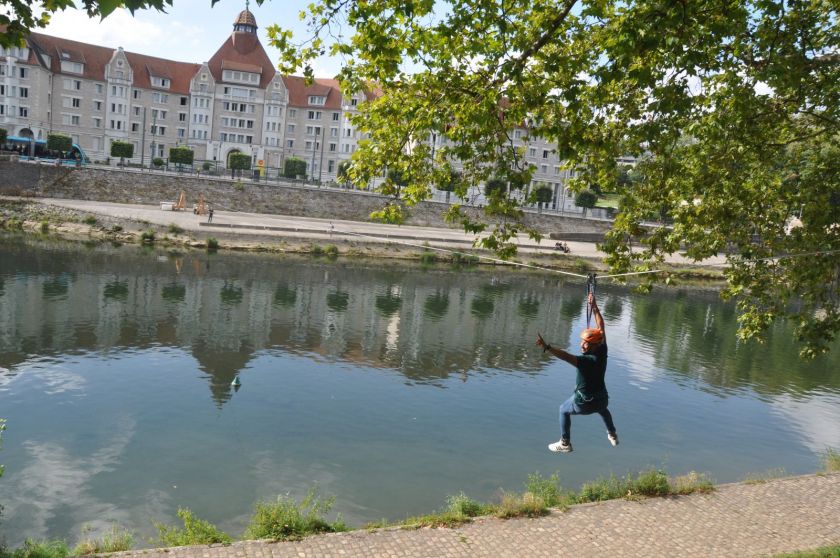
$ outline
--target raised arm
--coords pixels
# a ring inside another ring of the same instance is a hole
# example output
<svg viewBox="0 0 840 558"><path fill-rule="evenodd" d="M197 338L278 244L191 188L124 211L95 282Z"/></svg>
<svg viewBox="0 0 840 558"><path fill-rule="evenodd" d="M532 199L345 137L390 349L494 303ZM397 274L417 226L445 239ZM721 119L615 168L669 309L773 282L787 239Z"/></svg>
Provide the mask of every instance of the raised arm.
<svg viewBox="0 0 840 558"><path fill-rule="evenodd" d="M606 339L605 324L602 316L598 307L595 299L594 294L590 293L588 300L591 306L592 310L592 314L595 320L597 328L601 330L605 341Z"/></svg>
<svg viewBox="0 0 840 558"><path fill-rule="evenodd" d="M562 349L556 348L545 342L540 333L538 333L536 344L539 347L543 348L543 352L548 352L566 362L574 366L577 366L577 357Z"/></svg>

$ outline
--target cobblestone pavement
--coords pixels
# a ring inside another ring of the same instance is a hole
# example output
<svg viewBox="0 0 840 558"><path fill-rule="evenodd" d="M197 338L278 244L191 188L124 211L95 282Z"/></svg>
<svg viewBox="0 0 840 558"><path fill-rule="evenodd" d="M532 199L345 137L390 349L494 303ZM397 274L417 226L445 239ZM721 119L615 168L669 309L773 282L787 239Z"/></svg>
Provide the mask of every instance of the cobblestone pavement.
<svg viewBox="0 0 840 558"><path fill-rule="evenodd" d="M840 543L840 473L779 479L755 484L733 484L720 486L711 494L649 499L636 501L620 500L578 506L537 519L500 520L493 518L482 519L455 529L386 529L315 536L298 542L242 542L227 546L199 546L119 553L112 556L154 558L210 558L401 557L556 557L560 556L591 557L737 557L764 556Z"/></svg>

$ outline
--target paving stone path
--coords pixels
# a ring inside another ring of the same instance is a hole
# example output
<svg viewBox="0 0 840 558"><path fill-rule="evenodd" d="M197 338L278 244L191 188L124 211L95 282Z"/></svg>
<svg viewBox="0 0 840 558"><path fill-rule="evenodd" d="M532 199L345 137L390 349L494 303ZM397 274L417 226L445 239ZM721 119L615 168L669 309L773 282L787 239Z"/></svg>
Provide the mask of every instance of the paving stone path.
<svg viewBox="0 0 840 558"><path fill-rule="evenodd" d="M440 557L623 557L732 557L771 556L780 553L840 544L840 473L779 479L760 483L722 485L712 493L634 501L620 500L575 506L537 519L500 520L493 518L482 519L455 529L387 529L324 535L293 542L249 541L226 546L198 546L119 553L111 556L154 558L292 558L385 557L389 558Z"/></svg>

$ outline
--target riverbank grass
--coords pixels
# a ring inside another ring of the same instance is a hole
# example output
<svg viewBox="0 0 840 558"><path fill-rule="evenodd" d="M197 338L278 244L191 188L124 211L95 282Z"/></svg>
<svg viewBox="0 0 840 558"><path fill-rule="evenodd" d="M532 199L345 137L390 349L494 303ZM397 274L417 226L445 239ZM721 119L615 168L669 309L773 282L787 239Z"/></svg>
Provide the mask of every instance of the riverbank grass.
<svg viewBox="0 0 840 558"><path fill-rule="evenodd" d="M183 523L183 528L173 527L158 523L154 523L159 532L159 542L164 546L181 546L218 543L229 544L233 542L233 538L224 533L207 521L195 517L188 508L178 508L177 515Z"/></svg>
<svg viewBox="0 0 840 558"><path fill-rule="evenodd" d="M73 554L77 556L81 556L130 550L133 546L134 538L133 534L127 530L116 525L112 525L111 529L100 539L85 537L90 531L90 527L83 527L83 539L78 543L74 549Z"/></svg>
<svg viewBox="0 0 840 558"><path fill-rule="evenodd" d="M826 472L840 472L840 452L834 450L829 447L822 455L822 461Z"/></svg>
<svg viewBox="0 0 840 558"><path fill-rule="evenodd" d="M335 498L323 499L319 496L315 488L309 490L307 494L300 503L289 497L280 497L274 502L258 502L255 507L255 512L250 523L243 536L246 539L298 540L311 534L348 531L348 528L340 518L333 522L327 521L324 517L332 507Z"/></svg>
<svg viewBox="0 0 840 558"><path fill-rule="evenodd" d="M772 558L840 558L840 545L825 547L807 551L803 551L778 555Z"/></svg>

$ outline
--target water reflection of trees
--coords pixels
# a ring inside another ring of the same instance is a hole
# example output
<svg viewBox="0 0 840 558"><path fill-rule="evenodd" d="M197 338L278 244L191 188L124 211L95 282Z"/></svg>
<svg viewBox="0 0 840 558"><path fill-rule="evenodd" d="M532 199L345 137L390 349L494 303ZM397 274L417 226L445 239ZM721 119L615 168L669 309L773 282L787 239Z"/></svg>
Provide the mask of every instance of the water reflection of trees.
<svg viewBox="0 0 840 558"><path fill-rule="evenodd" d="M759 393L772 394L787 392L803 393L822 388L840 388L840 369L837 365L837 355L819 358L812 362L802 362L789 328L780 322L770 329L765 344L740 341L736 335L738 326L734 304L723 304L714 295L698 296L689 290L674 294L662 293L655 296L635 297L633 307L633 324L637 341L653 346L656 365L670 373L681 377L699 380L710 386L724 391L749 387Z"/></svg>
<svg viewBox="0 0 840 558"><path fill-rule="evenodd" d="M584 289L581 284L525 273L502 282L493 271L450 272L433 268L425 271L373 268L321 261L303 261L233 255L216 256L209 271L200 256L180 256L178 266L155 253L147 254L125 248L117 251L54 252L47 258L35 251L17 253L12 260L0 250L0 262L18 270L16 282L6 281L0 305L0 322L8 333L0 339L0 366L10 367L30 354L102 349L120 345L135 347L158 345L183 347L192 353L208 379L213 398L220 406L230 395L230 382L259 350L273 349L396 370L412 382L438 383L449 377L464 378L496 370L538 373L551 361L532 347L538 330L554 343L576 345L572 331L582 321ZM606 287L600 290L603 312L610 323L630 319L634 341L650 349L658 365L680 379L699 380L720 390L750 385L760 392L840 385L837 368L827 360L803 366L785 327L778 328L767 347L738 344L735 335L736 324L733 306L721 304L715 295L616 296ZM115 291L114 272L118 269L121 284ZM56 297L55 284L63 285L64 293ZM121 305L106 304L117 298Z"/></svg>

